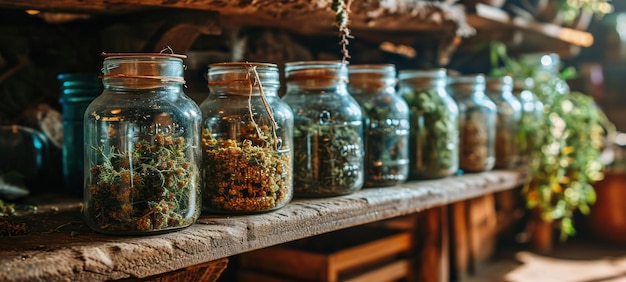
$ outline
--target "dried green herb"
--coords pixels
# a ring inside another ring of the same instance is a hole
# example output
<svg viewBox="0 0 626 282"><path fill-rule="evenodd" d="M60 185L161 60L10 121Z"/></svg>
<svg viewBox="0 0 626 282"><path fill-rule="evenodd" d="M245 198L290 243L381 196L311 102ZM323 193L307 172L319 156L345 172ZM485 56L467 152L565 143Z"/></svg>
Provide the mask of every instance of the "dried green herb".
<svg viewBox="0 0 626 282"><path fill-rule="evenodd" d="M242 126L239 135L242 141L238 141L231 139L216 139L210 131L205 128L202 134L205 190L203 192L203 198L213 211L253 212L262 211L268 211L282 206L291 199L291 168L289 148L283 146L279 149L275 148L268 126L263 125L258 128L264 133L260 138L256 129L256 125L250 123L246 126Z"/></svg>
<svg viewBox="0 0 626 282"><path fill-rule="evenodd" d="M20 222L15 222L8 218L0 218L0 238L4 237L8 237L22 235L26 235L28 232L28 227L26 223Z"/></svg>
<svg viewBox="0 0 626 282"><path fill-rule="evenodd" d="M438 94L435 90L426 90L422 91L404 91L403 96L411 110L410 115L410 174L412 179L438 178L450 175L456 172L458 165L458 113L451 111L448 104Z"/></svg>
<svg viewBox="0 0 626 282"><path fill-rule="evenodd" d="M384 99L368 99L368 102L360 102L361 107L364 118L364 129L365 159L364 163L365 169L365 181L364 185L368 187L381 186L390 186L406 180L408 172L409 161L408 150L408 138L409 124L406 118L395 117L390 114L390 109L392 100L383 98ZM360 101L358 95L356 98Z"/></svg>
<svg viewBox="0 0 626 282"><path fill-rule="evenodd" d="M349 194L361 188L363 180L363 154L361 134L361 125L347 124L343 125L335 124L316 124L309 120L296 118L294 132L294 192L300 196L323 196Z"/></svg>
<svg viewBox="0 0 626 282"><path fill-rule="evenodd" d="M199 170L194 163L189 162L185 152L189 146L185 138L162 135L157 135L153 144L146 140L141 140L134 143L131 151L122 151L114 147L106 150L102 148L92 148L102 156L100 163L92 164L90 173L95 182L89 185L90 198L87 207L98 228L105 231L156 231L182 227L192 224L196 218L189 216L199 209L199 184Z"/></svg>

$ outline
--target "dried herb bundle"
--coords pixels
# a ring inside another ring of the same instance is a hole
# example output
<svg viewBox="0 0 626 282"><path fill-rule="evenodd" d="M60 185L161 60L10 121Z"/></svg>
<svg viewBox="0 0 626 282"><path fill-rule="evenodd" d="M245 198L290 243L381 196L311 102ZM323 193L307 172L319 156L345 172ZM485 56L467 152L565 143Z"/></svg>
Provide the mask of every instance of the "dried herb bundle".
<svg viewBox="0 0 626 282"><path fill-rule="evenodd" d="M93 165L90 172L95 182L89 185L89 192L91 196L87 206L99 228L105 231L155 231L182 227L192 224L194 219L188 215L193 214L199 209L199 171L195 164L188 161L185 152L188 146L187 141L182 137L175 137L163 135L157 135L153 144L145 140L134 142L132 150L122 152L118 148L112 147L106 151L102 148L92 148L102 156L101 162Z"/></svg>
<svg viewBox="0 0 626 282"><path fill-rule="evenodd" d="M353 0L333 0L331 8L336 13L335 22L339 29L339 35L341 39L339 43L342 47L341 52L343 56L342 60L345 64L350 57L347 47L349 43L349 39L355 38L351 35L351 31L348 27L349 22L350 6Z"/></svg>

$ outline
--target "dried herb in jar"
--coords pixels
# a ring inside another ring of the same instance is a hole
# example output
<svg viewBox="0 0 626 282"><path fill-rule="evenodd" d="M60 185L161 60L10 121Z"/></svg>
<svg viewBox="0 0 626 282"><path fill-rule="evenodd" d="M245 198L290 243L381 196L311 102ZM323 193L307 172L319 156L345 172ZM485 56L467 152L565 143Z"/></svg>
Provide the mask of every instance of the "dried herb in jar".
<svg viewBox="0 0 626 282"><path fill-rule="evenodd" d="M406 117L406 111L404 118L400 118L399 114L395 112L396 117L390 113L391 109L389 104L394 101L381 99L370 99L374 102L365 102L360 105L365 118L364 123L365 166L365 186L369 187L394 185L407 179L409 159L407 147L409 123Z"/></svg>
<svg viewBox="0 0 626 282"><path fill-rule="evenodd" d="M291 150L293 118L290 108L278 97L279 77L277 66L273 64L241 62L211 64L208 72L210 93L200 107L203 113L204 123L202 132L203 178L203 205L206 211L224 213L254 213L271 211L285 206L293 197L292 178L292 154Z"/></svg>
<svg viewBox="0 0 626 282"><path fill-rule="evenodd" d="M186 226L191 224L194 219L186 215L200 208L193 199L198 199L200 195L193 195L197 190L199 178L199 169L186 159L185 152L188 145L186 140L182 137L175 137L164 135L156 135L155 142L151 143L145 140L141 140L134 143L130 151L122 151L118 148L92 148L102 156L102 162L93 165L90 172L95 183L88 186L91 195L88 207L93 210L89 213L94 214L94 221L100 229L110 231L154 231Z"/></svg>
<svg viewBox="0 0 626 282"><path fill-rule="evenodd" d="M359 130L360 124L356 126L348 124L344 125L322 125L309 122L296 120L294 131L294 189L301 195L309 196L322 195L338 195L351 193L361 188L362 174L361 160L363 156L361 134Z"/></svg>
<svg viewBox="0 0 626 282"><path fill-rule="evenodd" d="M291 196L291 165L289 155L289 148L276 149L270 133L270 128L266 126L260 126L261 136L257 135L256 126L251 123L241 127L239 138L244 138L242 142L231 139L216 139L208 129L203 129L202 137L204 162L205 186L211 188L204 191L204 199L208 200L213 208L224 210L242 212L251 212L271 210L289 200Z"/></svg>
<svg viewBox="0 0 626 282"><path fill-rule="evenodd" d="M488 134L486 126L486 123L474 117L470 113L470 118L462 122L460 133L461 134L460 141L460 167L465 170L470 171L481 171L488 167L490 162L491 162L488 150L489 146L488 141Z"/></svg>
<svg viewBox="0 0 626 282"><path fill-rule="evenodd" d="M453 174L458 169L458 112L455 107L453 112L450 105L453 101L446 101L433 89L418 92L412 91L403 93L403 96L409 105L411 110L410 121L411 125L410 130L410 151L415 153L411 155L412 168L411 174L420 178L427 178L442 177Z"/></svg>
<svg viewBox="0 0 626 282"><path fill-rule="evenodd" d="M511 128L512 121L503 120L507 117L503 115L498 115L498 119L496 131L495 152L495 166L498 168L507 168L517 164L519 154L516 145L516 140L517 130L512 131L517 128Z"/></svg>

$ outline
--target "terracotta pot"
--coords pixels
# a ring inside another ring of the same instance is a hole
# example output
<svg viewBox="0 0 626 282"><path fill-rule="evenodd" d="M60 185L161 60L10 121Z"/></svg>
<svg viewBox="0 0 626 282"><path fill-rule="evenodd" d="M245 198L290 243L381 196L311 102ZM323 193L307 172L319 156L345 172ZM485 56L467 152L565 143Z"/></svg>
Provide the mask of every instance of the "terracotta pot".
<svg viewBox="0 0 626 282"><path fill-rule="evenodd" d="M554 222L549 222L542 219L540 215L542 213L536 209L532 211L532 216L529 221L530 226L530 241L531 249L536 252L541 253L549 253L553 249L555 241L555 233Z"/></svg>
<svg viewBox="0 0 626 282"><path fill-rule="evenodd" d="M597 196L597 202L591 207L591 211L586 221L590 233L595 237L620 244L626 244L626 204L623 203L626 199L626 172L606 172L604 180L598 182L594 185Z"/></svg>

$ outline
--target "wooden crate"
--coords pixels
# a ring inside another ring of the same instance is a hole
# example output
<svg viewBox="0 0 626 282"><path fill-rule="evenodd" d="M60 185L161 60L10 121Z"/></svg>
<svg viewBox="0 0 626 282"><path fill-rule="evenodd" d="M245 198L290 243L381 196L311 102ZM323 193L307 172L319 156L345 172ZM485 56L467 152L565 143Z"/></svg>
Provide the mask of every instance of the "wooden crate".
<svg viewBox="0 0 626 282"><path fill-rule="evenodd" d="M366 227L357 227L329 233L289 243L250 252L242 254L239 259L238 281L326 281L330 282L335 281L397 281L410 276L411 264L407 257L412 247L412 237L409 231L382 228Z"/></svg>
<svg viewBox="0 0 626 282"><path fill-rule="evenodd" d="M482 196L467 200L454 203L450 206L450 216L451 268L453 280L460 281L481 270L487 261L495 254L497 234L497 218L495 197L492 193Z"/></svg>
<svg viewBox="0 0 626 282"><path fill-rule="evenodd" d="M228 265L228 257L191 266L181 269L144 278L130 278L115 280L117 282L167 282L188 281L211 282L217 281Z"/></svg>

